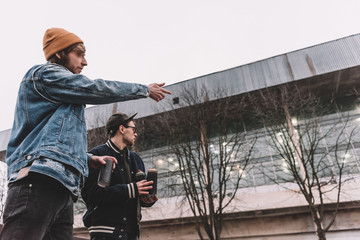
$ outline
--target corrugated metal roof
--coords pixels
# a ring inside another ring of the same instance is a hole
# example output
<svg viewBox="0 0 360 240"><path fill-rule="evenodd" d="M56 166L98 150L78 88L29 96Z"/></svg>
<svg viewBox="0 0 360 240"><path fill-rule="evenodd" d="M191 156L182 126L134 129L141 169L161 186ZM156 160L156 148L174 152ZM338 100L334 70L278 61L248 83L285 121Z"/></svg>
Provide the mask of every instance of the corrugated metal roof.
<svg viewBox="0 0 360 240"><path fill-rule="evenodd" d="M270 87L315 76L338 71L360 65L360 34L354 35L306 48L273 57L263 60L206 75L191 79L167 86L166 89L172 91L173 95L167 98L169 102L174 97L180 96L184 86L198 89L199 92L203 85L208 89L225 89L227 97L268 87ZM137 118L153 115L158 112L168 110L169 106L168 101L163 101L159 103L148 99L137 100L105 105L94 106L86 109L85 113L88 129L99 127L104 125L109 116L115 111L121 111L129 114L137 112ZM9 136L9 131L0 132L0 151L5 149Z"/></svg>
<svg viewBox="0 0 360 240"><path fill-rule="evenodd" d="M259 89L265 88L324 74L338 71L360 65L360 34L354 35L299 50L276 56L263 60L237 67L198 77L167 86L167 89L173 92L173 95L167 98L171 101L172 98L180 95L182 90L186 86L200 89L203 85L209 89L216 89L220 86L226 89L226 95L231 96L253 91ZM112 103L107 106L97 106L87 109L86 117L89 128L99 127L97 119L101 118L103 123L111 115L113 110L129 113L138 112L137 118L148 116L162 110L166 110L168 105L165 101L159 103L146 99L119 103L114 107Z"/></svg>

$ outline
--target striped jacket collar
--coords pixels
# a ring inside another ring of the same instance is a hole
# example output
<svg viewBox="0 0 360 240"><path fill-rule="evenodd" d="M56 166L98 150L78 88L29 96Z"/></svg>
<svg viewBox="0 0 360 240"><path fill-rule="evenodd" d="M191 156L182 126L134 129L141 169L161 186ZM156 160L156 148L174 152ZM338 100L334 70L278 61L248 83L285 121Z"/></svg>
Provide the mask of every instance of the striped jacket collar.
<svg viewBox="0 0 360 240"><path fill-rule="evenodd" d="M117 153L119 154L123 152L125 150L127 152L129 152L126 147L122 150L121 150L109 139L108 141L107 139L106 145L111 149Z"/></svg>

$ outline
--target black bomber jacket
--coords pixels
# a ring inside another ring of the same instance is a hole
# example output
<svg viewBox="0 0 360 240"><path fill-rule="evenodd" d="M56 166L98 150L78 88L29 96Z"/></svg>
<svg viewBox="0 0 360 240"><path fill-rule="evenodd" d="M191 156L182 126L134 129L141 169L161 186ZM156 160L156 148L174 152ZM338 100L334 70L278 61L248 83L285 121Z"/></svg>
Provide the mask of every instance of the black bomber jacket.
<svg viewBox="0 0 360 240"><path fill-rule="evenodd" d="M136 183L136 174L139 170L145 173L145 167L143 162L139 155L131 151L127 151L131 172L131 183L125 183L125 176L122 155L118 153L120 150L109 140L104 144L96 147L90 151L91 154L99 156L112 156L116 158L118 163L112 173L110 186L104 188L97 185L99 170L90 168L89 175L85 180L84 186L81 192L82 197L86 204L87 210L83 218L84 224L89 230L91 236L100 236L115 235L123 239L127 239L126 234L130 229L127 227L131 226L131 230L137 235L139 235L139 224L141 217L140 206L149 207L154 204L146 205L140 200Z"/></svg>

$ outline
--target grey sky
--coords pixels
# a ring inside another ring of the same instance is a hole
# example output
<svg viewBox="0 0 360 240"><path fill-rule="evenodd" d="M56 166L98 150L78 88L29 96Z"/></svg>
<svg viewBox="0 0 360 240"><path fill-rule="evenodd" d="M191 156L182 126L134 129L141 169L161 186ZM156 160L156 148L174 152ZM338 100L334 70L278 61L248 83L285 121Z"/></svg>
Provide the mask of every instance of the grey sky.
<svg viewBox="0 0 360 240"><path fill-rule="evenodd" d="M170 84L218 71L238 66L354 34L360 33L360 0L303 0L299 1L283 0L174 0L139 0L135 1L113 0L65 0L59 1L37 0L27 1L27 0L0 1L0 24L1 28L0 48L1 56L0 60L1 74L0 102L1 106L0 131L11 128L18 87L23 75L32 65L45 62L42 50L42 40L45 29L53 27L61 27L75 33L84 41L87 48L87 59L89 64L83 73L89 77L147 84L154 82L164 82Z"/></svg>

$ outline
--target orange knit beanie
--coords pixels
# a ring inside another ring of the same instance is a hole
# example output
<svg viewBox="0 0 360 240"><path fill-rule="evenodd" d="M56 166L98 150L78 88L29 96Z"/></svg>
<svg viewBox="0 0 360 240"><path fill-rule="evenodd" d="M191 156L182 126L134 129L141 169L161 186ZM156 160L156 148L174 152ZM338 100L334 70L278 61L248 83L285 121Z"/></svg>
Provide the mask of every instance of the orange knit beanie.
<svg viewBox="0 0 360 240"><path fill-rule="evenodd" d="M45 56L46 60L48 60L51 56L60 51L76 43L83 43L83 41L77 36L76 35L61 28L52 28L46 30L43 40L43 49Z"/></svg>

